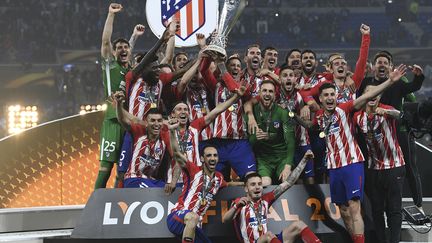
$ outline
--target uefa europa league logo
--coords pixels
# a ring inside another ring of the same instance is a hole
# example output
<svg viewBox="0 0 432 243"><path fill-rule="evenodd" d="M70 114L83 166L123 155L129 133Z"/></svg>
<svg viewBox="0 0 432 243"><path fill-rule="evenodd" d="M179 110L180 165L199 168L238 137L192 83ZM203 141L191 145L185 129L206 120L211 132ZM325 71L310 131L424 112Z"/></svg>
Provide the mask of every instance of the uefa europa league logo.
<svg viewBox="0 0 432 243"><path fill-rule="evenodd" d="M223 5L222 9L220 13L219 21L218 26L216 32L212 37L210 44L205 48L204 52L212 56L217 55L222 57L226 57L226 52L225 48L226 48L227 37L230 31L246 5L246 0L219 0L219 6Z"/></svg>

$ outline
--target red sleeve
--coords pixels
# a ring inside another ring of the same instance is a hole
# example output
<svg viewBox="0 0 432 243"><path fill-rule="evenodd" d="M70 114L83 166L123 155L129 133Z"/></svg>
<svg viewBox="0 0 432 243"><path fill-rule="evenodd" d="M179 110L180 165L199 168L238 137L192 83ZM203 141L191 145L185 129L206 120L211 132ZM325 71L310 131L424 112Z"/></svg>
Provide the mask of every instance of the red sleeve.
<svg viewBox="0 0 432 243"><path fill-rule="evenodd" d="M167 150L172 157L173 157L173 153L171 149L170 143L170 139L169 130L167 126L163 124L160 135L162 141L166 144L167 148Z"/></svg>
<svg viewBox="0 0 432 243"><path fill-rule="evenodd" d="M234 79L231 74L227 72L222 77L222 79L230 92L233 92L241 86L234 80Z"/></svg>
<svg viewBox="0 0 432 243"><path fill-rule="evenodd" d="M171 73L161 73L159 74L159 78L164 86L165 85L166 85L172 82L173 80L174 75L171 71Z"/></svg>
<svg viewBox="0 0 432 243"><path fill-rule="evenodd" d="M358 124L358 118L362 113L363 111L361 110L356 112L355 111L353 118L353 122L354 126L357 126Z"/></svg>
<svg viewBox="0 0 432 243"><path fill-rule="evenodd" d="M272 205L272 204L275 200L275 195L273 191L272 191L268 193L267 193L262 196L262 200L266 201L267 203L268 201L269 206Z"/></svg>
<svg viewBox="0 0 432 243"><path fill-rule="evenodd" d="M223 176L220 172L216 172L219 173L219 177L221 180L221 184L220 189L224 188L228 186L227 182L224 180Z"/></svg>
<svg viewBox="0 0 432 243"><path fill-rule="evenodd" d="M362 35L362 40L359 55L359 57L357 61L355 71L352 77L355 83L357 89L359 88L364 77L365 70L366 68L366 64L368 56L370 41L370 35Z"/></svg>
<svg viewBox="0 0 432 243"><path fill-rule="evenodd" d="M334 77L332 73L328 72L323 72L325 73L321 73L321 76L325 78L325 79L329 81L333 81Z"/></svg>
<svg viewBox="0 0 432 243"><path fill-rule="evenodd" d="M141 136L146 133L146 129L143 125L135 123L131 123L131 132L134 138L137 138Z"/></svg>
<svg viewBox="0 0 432 243"><path fill-rule="evenodd" d="M354 110L354 106L353 104L354 100L350 100L350 101L338 104L337 107L338 107L345 111L345 113L350 113Z"/></svg>
<svg viewBox="0 0 432 243"><path fill-rule="evenodd" d="M384 108L382 109L396 110L393 106L387 105L380 103L379 102L379 107Z"/></svg>
<svg viewBox="0 0 432 243"><path fill-rule="evenodd" d="M179 101L182 100L183 96L186 92L183 94L181 94L178 90L178 84L175 85L171 87L171 91L175 98L175 100Z"/></svg>
<svg viewBox="0 0 432 243"><path fill-rule="evenodd" d="M209 58L204 58L201 64L200 71L200 72L203 77L204 83L207 87L212 93L215 92L216 88L216 85L218 82L214 75L213 74L209 69L211 62Z"/></svg>
<svg viewBox="0 0 432 243"><path fill-rule="evenodd" d="M200 118L199 118L192 121L190 125L192 127L198 130L198 131L200 134L202 130L206 127L208 126L205 123L205 116Z"/></svg>
<svg viewBox="0 0 432 243"><path fill-rule="evenodd" d="M184 168L182 169L185 170L192 176L199 172L202 169L194 163L193 163L189 161L187 161Z"/></svg>
<svg viewBox="0 0 432 243"><path fill-rule="evenodd" d="M305 103L306 103L311 100L315 98L313 97L318 97L319 95L319 88L325 83L331 83L332 85L332 81L330 81L326 79L326 80L319 83L312 88L308 90L302 90L299 92L303 99Z"/></svg>
<svg viewBox="0 0 432 243"><path fill-rule="evenodd" d="M129 92L132 85L134 81L134 76L132 71L128 71L126 75L125 74L125 78L126 86L125 84L126 92L126 97L129 97L130 95L130 93Z"/></svg>

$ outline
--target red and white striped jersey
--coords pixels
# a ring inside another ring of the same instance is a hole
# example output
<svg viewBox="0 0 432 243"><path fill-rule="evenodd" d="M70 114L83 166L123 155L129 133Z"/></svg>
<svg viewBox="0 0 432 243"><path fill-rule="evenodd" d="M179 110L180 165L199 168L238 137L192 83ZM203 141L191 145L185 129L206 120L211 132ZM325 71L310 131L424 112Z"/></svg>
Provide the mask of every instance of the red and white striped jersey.
<svg viewBox="0 0 432 243"><path fill-rule="evenodd" d="M241 242L248 243L255 243L260 236L264 235L267 231L267 216L269 211L269 207L272 205L275 200L274 192L270 192L263 195L262 198L255 202L246 205L242 207L237 208L234 218L233 222L237 237ZM263 225L262 226L262 231L259 231L259 224Z"/></svg>
<svg viewBox="0 0 432 243"><path fill-rule="evenodd" d="M130 178L156 178L158 171L163 159L165 152L170 145L169 142L169 134L166 132L162 132L158 139L151 141L148 137L145 127L139 124L132 123L131 126L131 132L134 139L133 149L131 162L125 175L125 179Z"/></svg>
<svg viewBox="0 0 432 243"><path fill-rule="evenodd" d="M345 103L351 100L357 99L356 98L356 93L351 91L349 88L344 85L341 87L335 84L337 97L336 96L336 100L337 104Z"/></svg>
<svg viewBox="0 0 432 243"><path fill-rule="evenodd" d="M314 75L310 77L302 76L299 81L299 85L303 85L302 86L306 84L310 84L312 88L316 86L318 84L327 80L326 76L322 74L314 74Z"/></svg>
<svg viewBox="0 0 432 243"><path fill-rule="evenodd" d="M178 100L185 100L189 110L189 120L191 121L195 120L204 116L210 112L210 107L209 103L207 90L205 86L203 85L201 79L198 83L199 87L194 88L186 87L186 91L181 94L177 88L177 84L174 86L172 86L172 91L175 95ZM203 130L199 137L199 141L211 139L212 135L212 130L213 124L211 124Z"/></svg>
<svg viewBox="0 0 432 243"><path fill-rule="evenodd" d="M246 69L242 72L245 73L241 76L240 80L246 80L248 85L250 85L249 89L250 93L250 97L255 97L259 95L260 86L263 80L261 77L254 75L249 75Z"/></svg>
<svg viewBox="0 0 432 243"><path fill-rule="evenodd" d="M134 79L132 71L129 71L126 76L126 83L128 102L128 112L139 118L139 119L143 120L145 116L152 106L159 107L162 90L164 84L169 83L172 79L172 73L161 73L159 82L154 85L150 85L146 82L140 77L135 80Z"/></svg>
<svg viewBox="0 0 432 243"><path fill-rule="evenodd" d="M186 130L182 132L177 132L177 138L179 142L179 146L182 152L186 154L188 160L199 166L203 165L200 159L199 149L198 144L199 146L199 136L201 132L206 127L205 120L205 116L198 119L193 121L192 121ZM172 179L173 173L173 169L175 165L175 160L173 160L168 169L168 173L167 182L170 183ZM182 175L180 175L179 181L180 183L182 179Z"/></svg>
<svg viewBox="0 0 432 243"><path fill-rule="evenodd" d="M204 170L199 166L191 162L187 162L183 171L183 182L182 192L178 198L178 200L171 212L182 210L189 210L196 213L200 216L200 222L197 226L201 227L202 218L205 214L215 196L220 189L226 187L227 185L223 178L223 176L220 172L216 171L213 178L205 174Z"/></svg>
<svg viewBox="0 0 432 243"><path fill-rule="evenodd" d="M365 160L354 136L353 124L352 122L351 113L353 110L353 101L348 101L350 102L338 104L333 114L326 116L323 109L316 112L314 123L318 125L321 131L323 131L326 135L326 160L328 169L335 169Z"/></svg>
<svg viewBox="0 0 432 243"><path fill-rule="evenodd" d="M187 88L186 93L186 102L190 112L189 115L189 121L193 121L199 118L203 117L210 112L210 108L207 96L207 91L204 86L199 89L195 90ZM212 130L213 124L211 124L203 130L199 137L199 141L211 139L212 135Z"/></svg>
<svg viewBox="0 0 432 243"><path fill-rule="evenodd" d="M214 122L213 137L217 138L230 139L244 139L246 134L246 127L244 123L243 114L243 103L241 99L238 99L231 107L217 116ZM222 103L229 99L233 94L229 92L228 88L220 82L216 84L215 95L215 105Z"/></svg>
<svg viewBox="0 0 432 243"><path fill-rule="evenodd" d="M300 114L300 110L304 105L303 99L299 92L296 91L293 95L286 94L281 90L277 96L278 98L276 99L278 104L282 107L288 111L292 111L299 115ZM296 127L295 132L296 140L296 144L300 146L306 146L306 145L310 144L309 137L307 130L302 126L297 124Z"/></svg>
<svg viewBox="0 0 432 243"><path fill-rule="evenodd" d="M397 138L395 120L391 116L385 115L367 114L363 109L362 111L356 112L354 116L354 122L359 128L361 133L365 134L368 150L369 169L379 170L395 168L405 165L403 154L399 145ZM394 108L390 106L379 104L379 107L386 109L390 109L394 110Z"/></svg>

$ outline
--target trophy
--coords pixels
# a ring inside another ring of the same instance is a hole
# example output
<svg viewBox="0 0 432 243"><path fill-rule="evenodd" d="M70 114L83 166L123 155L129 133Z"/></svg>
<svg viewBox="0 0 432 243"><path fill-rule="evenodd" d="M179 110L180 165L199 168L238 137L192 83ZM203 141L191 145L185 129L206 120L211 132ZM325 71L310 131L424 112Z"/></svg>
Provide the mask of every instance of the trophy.
<svg viewBox="0 0 432 243"><path fill-rule="evenodd" d="M215 34L213 35L209 45L205 48L204 52L214 57L214 54L218 55L222 57L226 57L226 52L225 48L226 46L227 36L246 5L246 0L219 0L221 6L223 2L223 7L220 13L219 21L217 29Z"/></svg>

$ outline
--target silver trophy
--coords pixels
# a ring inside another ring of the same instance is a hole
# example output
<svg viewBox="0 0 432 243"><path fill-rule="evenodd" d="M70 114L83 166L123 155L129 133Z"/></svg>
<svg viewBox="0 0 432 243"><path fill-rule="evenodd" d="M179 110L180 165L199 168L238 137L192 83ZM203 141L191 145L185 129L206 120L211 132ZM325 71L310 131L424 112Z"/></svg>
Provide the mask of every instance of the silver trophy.
<svg viewBox="0 0 432 243"><path fill-rule="evenodd" d="M220 13L218 27L215 34L212 37L210 44L205 48L204 52L212 56L215 54L225 58L227 54L225 49L226 47L227 36L246 5L246 0L219 0L219 6L223 4L223 7Z"/></svg>

